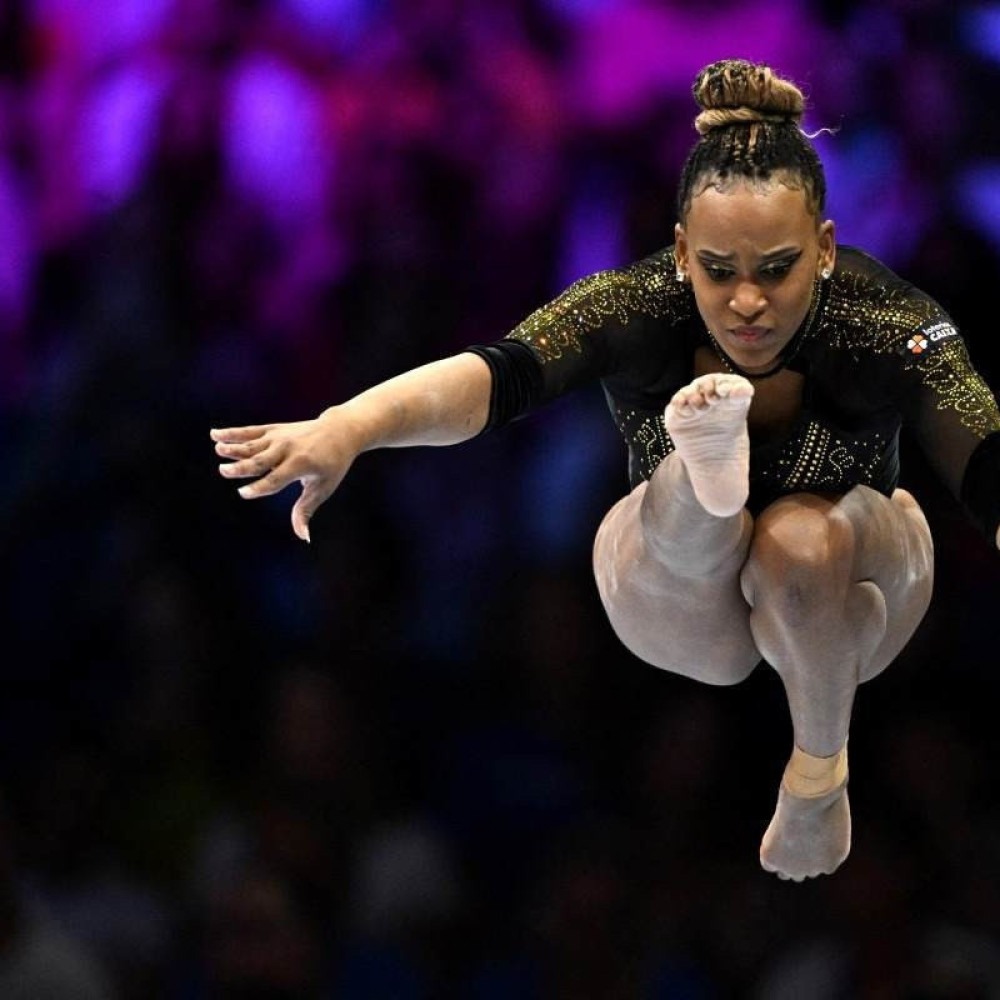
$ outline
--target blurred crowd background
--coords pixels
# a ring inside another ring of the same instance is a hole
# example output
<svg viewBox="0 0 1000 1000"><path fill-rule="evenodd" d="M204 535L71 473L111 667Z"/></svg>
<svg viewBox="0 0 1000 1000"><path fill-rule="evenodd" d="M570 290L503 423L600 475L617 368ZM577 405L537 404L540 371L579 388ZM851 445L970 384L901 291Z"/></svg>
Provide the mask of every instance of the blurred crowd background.
<svg viewBox="0 0 1000 1000"><path fill-rule="evenodd" d="M304 418L410 366L499 337L578 276L648 254L671 241L677 173L694 135L690 83L702 64L731 55L766 61L804 85L842 242L861 244L939 299L962 327L979 370L1000 387L997 293L1000 270L1000 4L583 0L5 0L0 5L0 996L8 1000L847 1000L974 1000L1000 996L1000 771L996 637L1000 561L904 440L904 481L922 500L938 540L934 607L898 663L859 693L851 742L855 850L837 876L794 887L760 871L756 854L792 737L779 681L764 667L738 688L712 689L649 668L621 648L603 617L589 573L590 541L602 514L627 488L625 457L597 387L460 447L366 454L314 521L311 547L295 541L287 520L294 492L247 504L217 474L208 428Z"/></svg>

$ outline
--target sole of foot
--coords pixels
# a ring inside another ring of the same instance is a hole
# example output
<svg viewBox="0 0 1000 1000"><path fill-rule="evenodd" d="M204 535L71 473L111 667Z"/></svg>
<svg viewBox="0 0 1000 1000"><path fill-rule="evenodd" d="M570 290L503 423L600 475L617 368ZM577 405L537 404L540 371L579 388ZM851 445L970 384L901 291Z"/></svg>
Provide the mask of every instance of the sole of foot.
<svg viewBox="0 0 1000 1000"><path fill-rule="evenodd" d="M685 467L696 498L709 514L720 517L732 516L743 509L749 493L749 438L746 418L754 392L753 383L739 375L715 373L699 377L674 394L664 413L666 428Z"/></svg>

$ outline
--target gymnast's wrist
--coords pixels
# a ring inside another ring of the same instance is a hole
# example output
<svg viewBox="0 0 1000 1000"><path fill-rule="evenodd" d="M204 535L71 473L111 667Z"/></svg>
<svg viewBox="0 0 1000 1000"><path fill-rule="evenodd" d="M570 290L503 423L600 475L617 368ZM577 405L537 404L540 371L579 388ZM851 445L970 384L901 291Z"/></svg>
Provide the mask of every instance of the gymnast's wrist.
<svg viewBox="0 0 1000 1000"><path fill-rule="evenodd" d="M356 456L373 447L372 435L370 425L347 405L343 403L331 406L322 411L316 419L317 424L323 432L335 439L338 444Z"/></svg>

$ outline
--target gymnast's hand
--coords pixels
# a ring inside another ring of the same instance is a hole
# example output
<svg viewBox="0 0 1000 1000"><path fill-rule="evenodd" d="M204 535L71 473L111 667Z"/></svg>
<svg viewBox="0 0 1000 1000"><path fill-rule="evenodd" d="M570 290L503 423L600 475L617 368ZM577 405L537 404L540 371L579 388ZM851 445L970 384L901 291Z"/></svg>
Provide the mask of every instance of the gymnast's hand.
<svg viewBox="0 0 1000 1000"><path fill-rule="evenodd" d="M298 479L304 489L292 509L292 528L299 538L309 542L309 521L317 509L337 489L357 455L374 448L456 444L476 436L487 423L493 379L487 363L474 353L465 352L412 369L368 389L343 404L331 406L313 420L211 430L217 454L231 461L219 467L223 478L256 480L240 488L239 494L247 499L273 495Z"/></svg>
<svg viewBox="0 0 1000 1000"><path fill-rule="evenodd" d="M233 460L219 466L220 475L228 479L254 479L237 491L244 499L253 499L276 494L297 480L302 483L302 491L291 512L292 529L298 538L310 542L309 523L316 511L340 484L360 450L352 444L353 436L348 422L334 406L313 420L210 430L217 455Z"/></svg>

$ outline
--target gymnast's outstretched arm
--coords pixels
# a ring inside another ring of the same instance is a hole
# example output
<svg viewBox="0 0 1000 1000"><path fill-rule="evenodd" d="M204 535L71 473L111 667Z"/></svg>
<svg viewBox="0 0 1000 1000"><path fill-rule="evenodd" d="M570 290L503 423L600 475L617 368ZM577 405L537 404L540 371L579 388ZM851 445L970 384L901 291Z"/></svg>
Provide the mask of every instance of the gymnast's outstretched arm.
<svg viewBox="0 0 1000 1000"><path fill-rule="evenodd" d="M485 427L489 412L492 377L487 363L474 353L463 353L419 367L374 386L340 405L331 406L314 419L211 430L217 454L228 461L218 467L221 475L229 479L252 479L238 490L242 498L253 499L274 494L298 480L303 489L291 513L293 531L301 539L309 542L309 521L319 507L338 487L358 454L381 447L456 444L474 437Z"/></svg>

